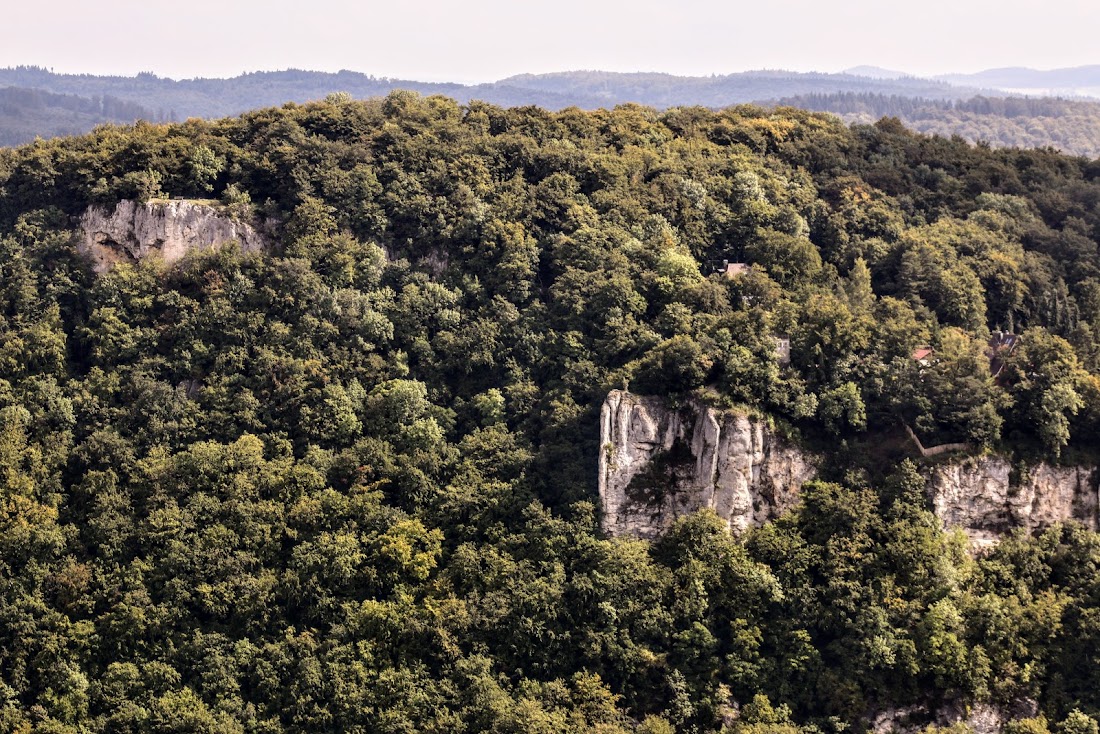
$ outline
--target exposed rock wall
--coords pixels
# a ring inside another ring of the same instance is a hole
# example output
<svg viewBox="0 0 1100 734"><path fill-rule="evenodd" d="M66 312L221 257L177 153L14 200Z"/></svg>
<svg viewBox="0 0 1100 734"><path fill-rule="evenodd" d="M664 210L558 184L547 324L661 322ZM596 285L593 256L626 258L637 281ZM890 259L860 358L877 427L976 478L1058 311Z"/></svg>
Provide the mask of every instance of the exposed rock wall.
<svg viewBox="0 0 1100 734"><path fill-rule="evenodd" d="M629 535L650 539L660 536L680 516L705 508L713 509L736 534L764 523L797 504L801 485L815 476L819 459L781 440L758 419L692 402L673 410L664 399L611 391L602 408L599 483L603 529L610 535ZM1004 533L1019 526L1031 530L1074 519L1094 530L1100 528L1100 471L1093 467L1059 467L1043 464L1017 469L1003 456L986 456L956 459L926 466L927 488L933 511L946 528L962 528L977 549L995 542Z"/></svg>
<svg viewBox="0 0 1100 734"><path fill-rule="evenodd" d="M882 710L868 720L870 731L874 734L916 734L926 729L930 723L945 728L961 723L966 725L976 734L1000 734L1007 723L1014 720L1034 717L1039 713L1036 700L1024 698L1007 705L994 706L988 703L977 703L969 705L961 701L953 701L942 704L930 711L927 706L920 705Z"/></svg>
<svg viewBox="0 0 1100 734"><path fill-rule="evenodd" d="M104 272L117 262L136 261L157 253L167 263L178 261L189 251L208 248L227 241L236 241L243 251L257 251L266 248L265 238L250 225L231 218L215 207L204 203L184 200L158 201L145 203L123 200L112 210L92 206L81 216L78 249L93 259L95 272Z"/></svg>
<svg viewBox="0 0 1100 734"><path fill-rule="evenodd" d="M928 490L933 510L946 527L962 528L977 546L988 545L1008 530L1019 527L1033 530L1066 520L1077 520L1093 530L1097 529L1099 471L1092 467L1057 467L1042 463L1014 471L1012 464L1003 457L989 456L959 460L931 467Z"/></svg>
<svg viewBox="0 0 1100 734"><path fill-rule="evenodd" d="M621 391L611 391L601 413L601 450L599 464L599 488L603 511L603 528L608 534L655 538L667 529L677 517L711 507L736 533L774 518L796 503L801 485L815 475L816 460L779 439L760 420L694 403L680 410L670 409L662 399L638 396Z"/></svg>

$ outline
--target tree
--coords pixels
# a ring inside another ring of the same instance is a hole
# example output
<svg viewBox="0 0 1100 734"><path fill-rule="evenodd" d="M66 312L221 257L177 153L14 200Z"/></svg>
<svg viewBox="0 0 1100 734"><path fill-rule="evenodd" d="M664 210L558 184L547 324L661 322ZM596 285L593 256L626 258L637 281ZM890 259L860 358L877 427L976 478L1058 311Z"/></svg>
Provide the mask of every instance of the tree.
<svg viewBox="0 0 1100 734"><path fill-rule="evenodd" d="M1005 362L1006 378L1010 394L1014 401L1014 428L1036 435L1044 449L1058 456L1071 439L1071 419L1085 405L1080 392L1087 374L1079 366L1072 346L1062 338L1053 335L1041 327L1033 327L1020 336L1020 345Z"/></svg>

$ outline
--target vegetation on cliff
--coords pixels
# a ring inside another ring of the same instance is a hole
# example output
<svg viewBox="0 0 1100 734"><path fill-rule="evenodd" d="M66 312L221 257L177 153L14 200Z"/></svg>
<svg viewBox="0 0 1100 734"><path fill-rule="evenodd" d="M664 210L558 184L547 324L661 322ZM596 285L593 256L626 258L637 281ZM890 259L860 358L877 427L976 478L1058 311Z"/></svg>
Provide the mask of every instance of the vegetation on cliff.
<svg viewBox="0 0 1100 734"><path fill-rule="evenodd" d="M977 561L929 515L913 465L885 466L859 449L910 424L930 440L959 440L1037 457L1091 452L1100 420L1100 164L1043 151L996 151L913 134L890 122L850 129L827 117L754 108L543 112L396 93L379 102L290 105L215 122L99 128L91 135L0 152L0 722L12 731L734 731L842 731L881 709L912 704L1037 701L1043 718L1017 722L1015 731L1087 731L1098 712L1100 537L1074 525L1010 539ZM794 513L735 542L710 515L685 519L657 544L599 537L594 504L599 403L625 381L632 389L682 396L695 391L772 414L789 434L828 443L834 464ZM170 269L147 260L96 276L76 252L71 227L88 205L168 195L216 198L279 223L281 244L267 255L225 249L194 254ZM991 363L986 344L998 328L1020 335L1018 347ZM752 264L739 278L716 273L724 259ZM790 365L779 364L773 334L790 336Z"/></svg>

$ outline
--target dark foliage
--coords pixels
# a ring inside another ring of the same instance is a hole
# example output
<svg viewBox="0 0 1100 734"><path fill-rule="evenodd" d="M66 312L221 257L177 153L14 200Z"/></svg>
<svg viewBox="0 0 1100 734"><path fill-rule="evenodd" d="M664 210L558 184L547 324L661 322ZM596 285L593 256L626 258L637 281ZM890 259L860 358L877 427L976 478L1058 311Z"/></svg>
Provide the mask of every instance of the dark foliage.
<svg viewBox="0 0 1100 734"><path fill-rule="evenodd" d="M849 129L830 117L755 108L545 112L397 93L375 102L332 101L251 112L237 119L98 128L93 134L0 151L0 721L8 732L403 732L839 732L883 708L946 701L1008 703L1032 697L1063 732L1096 731L1100 540L1077 525L1011 537L979 561L927 511L917 467L854 451L908 422L926 434L1034 457L1088 458L1100 426L1100 166L1049 151L996 150L912 134L892 121ZM810 484L799 509L736 540L712 514L684 518L658 544L600 537L594 488L600 402L624 382L769 413L796 439L828 443L844 482ZM243 255L230 246L193 254L170 269L150 260L94 276L73 245L74 218L92 203L112 203L153 181L169 195L217 197L276 223L280 239L271 253ZM997 327L1022 335L996 381L984 345ZM723 259L748 259L754 267L735 280L715 273ZM780 366L771 335L789 334L792 364ZM1046 719L1017 722L1015 731L1046 732ZM937 354L927 367L910 358L925 343Z"/></svg>

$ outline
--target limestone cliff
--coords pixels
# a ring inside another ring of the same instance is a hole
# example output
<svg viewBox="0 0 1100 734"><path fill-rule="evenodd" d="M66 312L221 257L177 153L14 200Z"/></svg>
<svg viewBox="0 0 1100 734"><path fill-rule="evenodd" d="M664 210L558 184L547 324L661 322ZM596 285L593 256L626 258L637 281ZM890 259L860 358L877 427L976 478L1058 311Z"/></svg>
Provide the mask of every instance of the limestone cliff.
<svg viewBox="0 0 1100 734"><path fill-rule="evenodd" d="M780 439L762 421L731 411L721 411L694 401L674 410L665 399L612 391L603 405L601 417L601 449L599 461L599 487L604 531L611 535L629 535L650 539L660 536L677 517L705 508L713 509L737 533L770 520L796 504L802 484L815 476L818 458ZM958 458L925 466L931 508L946 528L962 528L977 549L994 542L1006 531L1019 527L1033 530L1074 519L1093 529L1100 527L1100 470L1093 467L1059 467L1047 464L1016 468L1003 456Z"/></svg>
<svg viewBox="0 0 1100 734"><path fill-rule="evenodd" d="M739 413L722 411L694 402L679 410L670 409L664 400L612 390L604 404L601 417L601 450L599 462L599 489L603 512L603 528L608 534L655 538L667 529L677 517L711 507L736 533L773 518L796 503L800 486L814 476L816 459L782 441L761 421Z"/></svg>
<svg viewBox="0 0 1100 734"><path fill-rule="evenodd" d="M962 528L977 546L988 545L1008 530L1019 527L1034 530L1065 520L1076 520L1095 530L1097 526L1099 473L1094 467L1058 467L1043 463L1015 470L1008 460L997 455L959 460L935 466L930 469L928 490L934 512L948 528Z"/></svg>
<svg viewBox="0 0 1100 734"><path fill-rule="evenodd" d="M901 708L893 708L880 711L868 718L869 730L874 734L918 734L932 724L942 728L963 724L975 734L1000 734L1008 722L1024 718L1030 718L1038 715L1038 704L1034 699L1022 698L1008 704L994 705L987 703L969 703L962 700L947 701L931 707L919 704Z"/></svg>
<svg viewBox="0 0 1100 734"><path fill-rule="evenodd" d="M235 241L244 251L257 251L266 248L265 238L249 224L235 220L222 212L218 207L199 202L184 200L162 200L145 203L123 200L112 210L92 206L81 216L78 249L92 259L96 272L104 272L117 262L136 261L157 253L167 264L177 261L191 250L208 248L227 241Z"/></svg>

